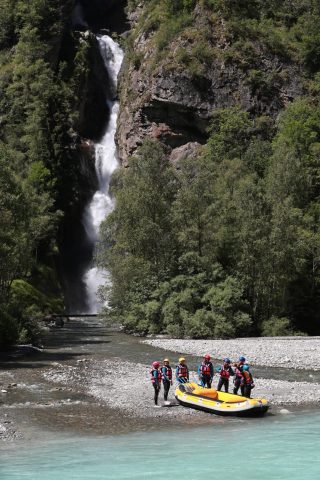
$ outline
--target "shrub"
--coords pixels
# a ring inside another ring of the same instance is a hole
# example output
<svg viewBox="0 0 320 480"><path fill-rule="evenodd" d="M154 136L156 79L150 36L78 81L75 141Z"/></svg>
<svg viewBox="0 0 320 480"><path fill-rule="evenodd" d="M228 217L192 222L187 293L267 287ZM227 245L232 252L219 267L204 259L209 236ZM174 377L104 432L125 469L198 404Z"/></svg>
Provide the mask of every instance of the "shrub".
<svg viewBox="0 0 320 480"><path fill-rule="evenodd" d="M2 349L14 344L17 342L19 335L19 327L18 322L5 311L2 306L0 310L0 348Z"/></svg>
<svg viewBox="0 0 320 480"><path fill-rule="evenodd" d="M262 323L261 334L263 336L285 336L292 335L293 333L291 322L288 318L284 317L276 317L274 316L267 320Z"/></svg>
<svg viewBox="0 0 320 480"><path fill-rule="evenodd" d="M205 338L212 337L213 333L214 321L212 313L203 309L199 309L192 315L185 315L184 320L184 328L187 336L193 338Z"/></svg>
<svg viewBox="0 0 320 480"><path fill-rule="evenodd" d="M167 326L166 331L172 338L183 338L184 336L184 331L182 326L177 324L171 324Z"/></svg>

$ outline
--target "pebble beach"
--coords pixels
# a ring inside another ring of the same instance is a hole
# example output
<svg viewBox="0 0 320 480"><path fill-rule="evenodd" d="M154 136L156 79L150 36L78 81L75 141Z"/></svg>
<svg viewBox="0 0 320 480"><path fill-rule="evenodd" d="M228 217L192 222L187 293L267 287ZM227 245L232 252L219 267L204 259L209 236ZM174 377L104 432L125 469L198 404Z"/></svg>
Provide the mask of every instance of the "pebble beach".
<svg viewBox="0 0 320 480"><path fill-rule="evenodd" d="M173 369L182 353L194 367L205 353L209 353L215 360L215 364L227 356L234 361L241 355L245 356L253 369L255 386L251 396L269 399L272 413L287 413L298 408L312 408L320 403L320 337L256 338L244 338L228 340L182 340L163 338L140 339L120 334L111 337L101 322L91 326L85 322L73 321L64 332L65 342L56 352L56 361L43 362L43 353L38 353L35 361L31 356L24 368L0 369L0 379L2 408L0 414L0 440L13 440L21 437L18 418L26 416L31 408L35 416L42 415L48 423L52 422L52 412L57 412L64 426L74 421L77 429L90 429L106 432L113 421L112 432L121 433L129 424L134 428L160 428L164 426L191 425L225 422L224 418L179 406L174 398L175 380L169 394L169 406L163 400L163 391L160 392L158 408L154 406L153 393L149 372L152 359L161 361L169 355ZM128 347L131 352L141 351L141 359L148 356L149 361L131 361L125 358ZM269 379L255 373L259 366L273 367ZM191 368L190 381L199 381L195 369ZM219 377L216 372L212 387L217 387ZM74 343L77 336L82 350ZM233 387L230 380L230 392ZM37 391L37 397L31 401ZM61 334L57 331L56 338Z"/></svg>
<svg viewBox="0 0 320 480"><path fill-rule="evenodd" d="M250 364L253 365L288 368L293 369L309 369L317 371L320 370L320 337L301 337L270 337L248 338L239 338L228 340L206 340L148 339L144 341L150 345L170 351L201 356L205 353L210 353L213 358L221 359L228 357L234 361L238 359L239 355L245 356Z"/></svg>

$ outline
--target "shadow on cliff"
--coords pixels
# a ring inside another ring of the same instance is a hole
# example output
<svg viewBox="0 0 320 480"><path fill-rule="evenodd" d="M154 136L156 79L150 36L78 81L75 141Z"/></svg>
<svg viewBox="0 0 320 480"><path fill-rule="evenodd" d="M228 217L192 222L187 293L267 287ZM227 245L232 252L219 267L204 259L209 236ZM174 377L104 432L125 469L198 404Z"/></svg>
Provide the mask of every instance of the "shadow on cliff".
<svg viewBox="0 0 320 480"><path fill-rule="evenodd" d="M120 34L129 29L128 21L125 12L127 4L127 0L80 0L84 13L85 19L90 29L91 30L96 33L104 29L108 29L113 32Z"/></svg>

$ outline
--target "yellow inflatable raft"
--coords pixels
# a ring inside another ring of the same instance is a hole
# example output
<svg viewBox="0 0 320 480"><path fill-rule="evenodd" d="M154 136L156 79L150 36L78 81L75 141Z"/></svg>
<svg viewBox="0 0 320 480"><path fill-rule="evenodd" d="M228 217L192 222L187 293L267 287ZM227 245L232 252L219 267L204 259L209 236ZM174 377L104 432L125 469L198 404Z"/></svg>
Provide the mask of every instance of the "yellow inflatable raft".
<svg viewBox="0 0 320 480"><path fill-rule="evenodd" d="M249 399L238 395L218 391L214 389L203 388L194 383L186 383L184 384L179 384L175 391L175 396L178 402L183 406L192 408L219 415L244 416L261 416L268 410L269 406L268 401L264 399L256 398Z"/></svg>

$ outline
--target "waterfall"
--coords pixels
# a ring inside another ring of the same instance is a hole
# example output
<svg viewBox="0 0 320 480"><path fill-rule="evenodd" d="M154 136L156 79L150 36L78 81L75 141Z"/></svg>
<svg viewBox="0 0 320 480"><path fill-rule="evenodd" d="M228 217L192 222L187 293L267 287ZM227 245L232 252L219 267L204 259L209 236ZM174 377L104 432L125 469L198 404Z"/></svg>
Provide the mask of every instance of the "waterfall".
<svg viewBox="0 0 320 480"><path fill-rule="evenodd" d="M115 141L115 137L119 104L116 98L117 92L117 79L121 66L123 58L123 52L118 45L113 39L106 35L97 36L99 47L105 66L108 72L111 84L109 87L110 97L108 104L110 112L110 116L105 133L100 141L95 144L95 165L98 182L98 189L95 193L91 201L87 206L84 213L83 223L89 240L95 250L99 237L99 229L102 222L111 212L114 207L114 201L109 192L109 188L111 176L118 165L117 155ZM102 270L93 265L84 275L83 279L86 286L88 311L84 313L96 313L100 310L101 306L98 301L97 294L99 287L108 282L108 272Z"/></svg>

